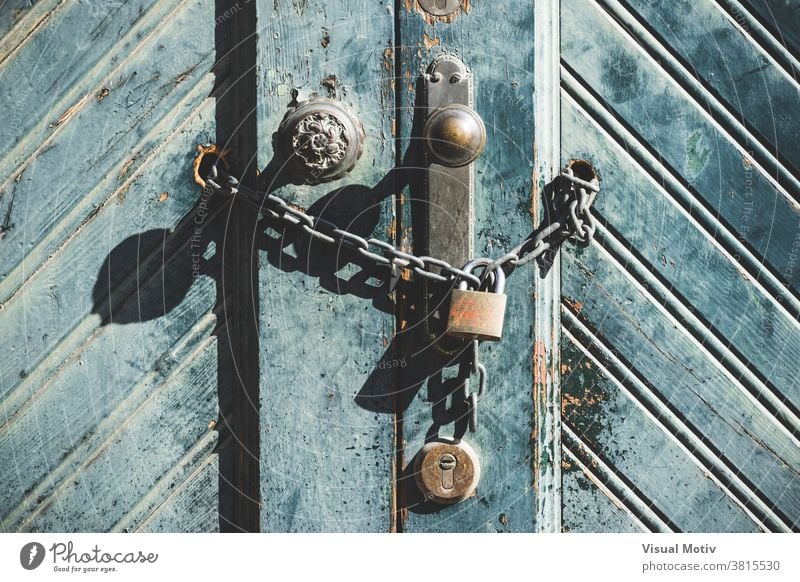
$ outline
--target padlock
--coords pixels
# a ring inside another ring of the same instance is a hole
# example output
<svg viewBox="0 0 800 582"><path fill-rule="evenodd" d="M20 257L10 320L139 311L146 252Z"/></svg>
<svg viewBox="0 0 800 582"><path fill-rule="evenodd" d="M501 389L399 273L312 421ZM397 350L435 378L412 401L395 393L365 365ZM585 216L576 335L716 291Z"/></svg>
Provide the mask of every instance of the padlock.
<svg viewBox="0 0 800 582"><path fill-rule="evenodd" d="M491 291L484 291L468 289L466 281L461 281L458 288L453 290L451 297L447 334L453 337L471 339L496 341L501 340L507 297L504 293L505 285L505 274L500 266L494 270L494 278ZM463 270L470 274L475 267L490 264L489 259L474 259L466 264Z"/></svg>
<svg viewBox="0 0 800 582"><path fill-rule="evenodd" d="M440 438L424 445L417 455L415 465L415 481L426 499L442 504L451 504L465 499L472 495L478 484L480 477L480 464L477 454L471 446L462 440Z"/></svg>

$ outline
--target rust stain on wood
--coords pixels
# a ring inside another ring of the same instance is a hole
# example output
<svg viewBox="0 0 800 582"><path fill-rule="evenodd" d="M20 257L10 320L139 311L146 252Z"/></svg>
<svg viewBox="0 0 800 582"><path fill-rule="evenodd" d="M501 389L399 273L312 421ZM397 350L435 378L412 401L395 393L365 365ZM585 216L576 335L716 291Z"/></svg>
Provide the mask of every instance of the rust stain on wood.
<svg viewBox="0 0 800 582"><path fill-rule="evenodd" d="M564 302L576 313L580 313L585 303L570 298L564 297Z"/></svg>
<svg viewBox="0 0 800 582"><path fill-rule="evenodd" d="M423 32L423 44L427 49L431 49L432 47L441 45L441 39L438 37L433 37L429 36L427 32Z"/></svg>
<svg viewBox="0 0 800 582"><path fill-rule="evenodd" d="M118 181L123 181L127 175L131 167L136 161L136 157L133 157L124 163L117 176Z"/></svg>
<svg viewBox="0 0 800 582"><path fill-rule="evenodd" d="M383 57L383 67L388 71L393 71L394 65L393 66L394 60L394 51L392 47L389 47L384 50Z"/></svg>
<svg viewBox="0 0 800 582"><path fill-rule="evenodd" d="M55 122L50 124L49 128L54 128L58 127L64 123L74 115L81 107L85 102L90 95L86 95L77 102L72 106L65 111Z"/></svg>
<svg viewBox="0 0 800 582"><path fill-rule="evenodd" d="M544 392L547 374L546 357L547 351L543 340L538 340L534 343L533 360L534 383L536 387ZM544 393L542 395L544 398Z"/></svg>

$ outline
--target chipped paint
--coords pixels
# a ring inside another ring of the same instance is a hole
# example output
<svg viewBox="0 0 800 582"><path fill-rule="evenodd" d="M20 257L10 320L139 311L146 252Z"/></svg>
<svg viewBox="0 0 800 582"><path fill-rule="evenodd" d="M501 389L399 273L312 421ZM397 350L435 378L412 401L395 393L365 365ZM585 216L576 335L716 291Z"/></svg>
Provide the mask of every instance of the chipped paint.
<svg viewBox="0 0 800 582"><path fill-rule="evenodd" d="M69 108L54 122L49 125L50 128L55 128L60 126L72 117L83 105L89 97L88 93L81 98L81 99Z"/></svg>
<svg viewBox="0 0 800 582"><path fill-rule="evenodd" d="M429 50L435 46L441 45L441 39L438 37L432 37L428 35L427 31L423 33L423 45Z"/></svg>

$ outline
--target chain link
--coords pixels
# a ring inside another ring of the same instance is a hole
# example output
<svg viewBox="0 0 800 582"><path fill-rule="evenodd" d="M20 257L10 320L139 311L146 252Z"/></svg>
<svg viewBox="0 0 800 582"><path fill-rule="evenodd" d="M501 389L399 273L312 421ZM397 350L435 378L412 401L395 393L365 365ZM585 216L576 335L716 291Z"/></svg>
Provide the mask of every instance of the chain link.
<svg viewBox="0 0 800 582"><path fill-rule="evenodd" d="M569 237L582 246L590 245L596 230L596 221L590 210L599 190L598 178L587 181L575 175L572 167L567 167L560 175L560 183L556 183L548 200L548 218L524 240L510 251L494 260L485 259L481 261L485 266L480 277L450 264L445 260L428 256L418 256L400 249L387 242L349 232L322 218L309 215L304 209L288 203L278 196L256 191L241 185L235 177L219 169L215 163L205 181L205 187L234 198L241 197L260 212L289 226L299 228L314 240L351 249L361 256L379 266L389 267L394 280L398 279L402 270L411 276L438 282L455 284L465 280L469 288L480 289L499 268L508 276L517 268L542 256L549 250L556 249ZM467 410L469 431L476 432L478 424L477 406L486 393L487 370L479 360L478 341L473 339L460 364L461 383L457 391ZM478 389L474 393L470 389L470 377L478 376Z"/></svg>
<svg viewBox="0 0 800 582"><path fill-rule="evenodd" d="M340 228L327 220L310 215L303 209L273 194L265 194L241 185L235 177L213 165L205 182L206 187L234 198L241 197L260 212L289 226L299 228L314 240L351 249L364 258L379 266L390 267L393 276L399 276L400 271L407 271L410 275L433 281L455 283L466 281L469 288L479 289L485 280L498 268L502 268L508 277L516 268L540 257L549 250L558 248L567 238L573 238L578 245L586 246L592 241L596 228L596 222L590 208L599 190L597 177L588 182L576 176L569 166L560 175L562 186L555 188L549 211L553 216L513 249L495 260L487 260L481 277L454 266L439 258L414 255L376 238L366 238Z"/></svg>

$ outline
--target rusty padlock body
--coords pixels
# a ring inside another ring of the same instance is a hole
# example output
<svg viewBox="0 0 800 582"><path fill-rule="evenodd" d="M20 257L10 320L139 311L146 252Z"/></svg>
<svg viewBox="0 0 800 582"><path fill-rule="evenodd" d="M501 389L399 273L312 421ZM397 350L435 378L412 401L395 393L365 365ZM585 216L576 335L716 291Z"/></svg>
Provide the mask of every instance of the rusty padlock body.
<svg viewBox="0 0 800 582"><path fill-rule="evenodd" d="M505 274L499 266L494 272L493 291L468 290L466 281L462 281L457 289L452 290L447 331L448 335L456 338L498 341L502 338L502 334L507 297L504 293L505 285ZM463 270L469 273L476 267L489 264L489 259L476 259L466 264Z"/></svg>
<svg viewBox="0 0 800 582"><path fill-rule="evenodd" d="M478 455L470 445L460 440L440 438L424 445L417 455L414 470L416 483L426 499L442 504L451 504L464 500L473 494L480 479L480 465Z"/></svg>

